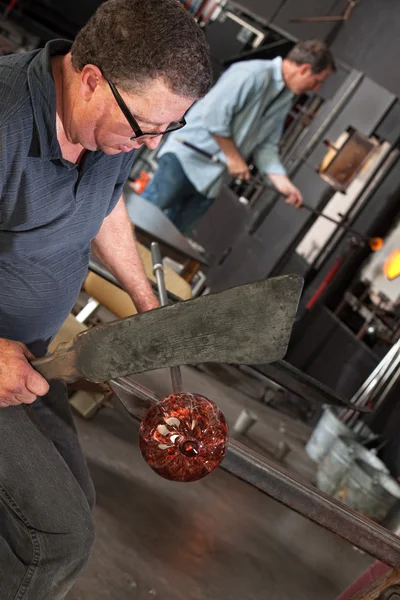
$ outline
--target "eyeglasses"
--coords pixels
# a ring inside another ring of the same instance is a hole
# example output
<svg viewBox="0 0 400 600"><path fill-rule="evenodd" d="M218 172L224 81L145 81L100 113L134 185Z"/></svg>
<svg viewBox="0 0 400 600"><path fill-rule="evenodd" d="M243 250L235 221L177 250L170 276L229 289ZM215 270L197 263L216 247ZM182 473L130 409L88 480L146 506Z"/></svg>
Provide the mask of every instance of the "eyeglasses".
<svg viewBox="0 0 400 600"><path fill-rule="evenodd" d="M111 81L107 80L112 93L118 105L135 134L129 138L131 140L135 140L143 136L151 137L152 138L164 135L171 132L179 130L187 124L184 118L177 122L172 122L164 132L143 132L121 96L115 85Z"/></svg>

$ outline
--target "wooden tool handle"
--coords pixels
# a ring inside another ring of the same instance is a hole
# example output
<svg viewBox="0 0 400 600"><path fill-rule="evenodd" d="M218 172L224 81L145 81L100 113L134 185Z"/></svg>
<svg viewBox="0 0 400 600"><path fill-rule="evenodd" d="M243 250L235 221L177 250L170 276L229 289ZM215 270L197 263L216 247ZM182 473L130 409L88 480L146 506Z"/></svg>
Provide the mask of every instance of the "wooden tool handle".
<svg viewBox="0 0 400 600"><path fill-rule="evenodd" d="M32 360L32 367L36 370L48 381L59 379L71 384L82 376L75 365L77 345L78 338L86 332L82 332L71 341L67 343L63 343L58 345L54 353L39 359Z"/></svg>

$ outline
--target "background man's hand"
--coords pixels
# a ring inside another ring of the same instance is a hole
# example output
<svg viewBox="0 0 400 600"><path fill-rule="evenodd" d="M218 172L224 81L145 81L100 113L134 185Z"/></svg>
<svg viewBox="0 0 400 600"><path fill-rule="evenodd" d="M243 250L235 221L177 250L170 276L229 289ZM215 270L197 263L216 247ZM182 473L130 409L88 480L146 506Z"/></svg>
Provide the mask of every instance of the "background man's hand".
<svg viewBox="0 0 400 600"><path fill-rule="evenodd" d="M33 402L37 396L42 396L46 394L49 388L47 381L36 371L33 368L28 361L34 359L32 353L22 343L0 338L0 408L4 408L12 405L17 405L23 403L29 404Z"/></svg>
<svg viewBox="0 0 400 600"><path fill-rule="evenodd" d="M303 199L302 195L300 191L290 180L287 175L277 174L269 174L268 176L271 181L278 191L285 196L285 202L299 209L303 203Z"/></svg>
<svg viewBox="0 0 400 600"><path fill-rule="evenodd" d="M230 174L236 178L243 180L250 180L250 172L247 164L245 160L238 154L235 156L227 158L227 167Z"/></svg>
<svg viewBox="0 0 400 600"><path fill-rule="evenodd" d="M293 185L291 185L291 187L286 190L285 195L286 195L285 202L295 207L295 208L299 208L302 206L303 202L303 198L301 193L300 190Z"/></svg>
<svg viewBox="0 0 400 600"><path fill-rule="evenodd" d="M246 180L250 180L250 172L247 164L241 155L233 139L229 137L219 136L211 134L217 144L225 155L227 168L230 174L237 179Z"/></svg>

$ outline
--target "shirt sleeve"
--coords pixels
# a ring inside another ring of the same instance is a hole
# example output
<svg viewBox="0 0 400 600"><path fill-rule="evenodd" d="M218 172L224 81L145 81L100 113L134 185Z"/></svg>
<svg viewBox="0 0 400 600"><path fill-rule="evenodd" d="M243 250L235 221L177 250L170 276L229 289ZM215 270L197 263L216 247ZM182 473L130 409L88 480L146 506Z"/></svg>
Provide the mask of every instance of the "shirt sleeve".
<svg viewBox="0 0 400 600"><path fill-rule="evenodd" d="M114 189L112 196L106 215L107 217L115 207L123 193L123 188L130 174L134 157L135 151L133 151L128 153L124 156L119 175L116 183Z"/></svg>
<svg viewBox="0 0 400 600"><path fill-rule="evenodd" d="M265 82L265 78L260 83L260 78L257 77L242 66L240 67L233 65L222 76L216 84L202 100L202 118L205 128L212 134L224 137L232 137L232 123L233 117L237 114L250 102L255 99L257 94L259 94L262 88L260 84Z"/></svg>
<svg viewBox="0 0 400 600"><path fill-rule="evenodd" d="M286 118L286 113L278 119L272 132L265 141L258 145L256 149L253 152L253 158L259 172L266 174L278 174L287 175L287 172L280 159L279 150L279 142L283 132L283 129Z"/></svg>

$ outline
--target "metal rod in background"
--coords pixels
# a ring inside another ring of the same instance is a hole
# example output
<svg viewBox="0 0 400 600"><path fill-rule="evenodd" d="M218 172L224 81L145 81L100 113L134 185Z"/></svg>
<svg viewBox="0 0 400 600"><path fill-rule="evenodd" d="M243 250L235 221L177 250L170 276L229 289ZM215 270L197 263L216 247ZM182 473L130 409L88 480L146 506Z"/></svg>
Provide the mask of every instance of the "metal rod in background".
<svg viewBox="0 0 400 600"><path fill-rule="evenodd" d="M400 371L400 356L397 356L396 358L381 375L375 387L369 396L367 393L361 404L366 407L368 403L372 403L372 408L374 413L379 408L396 381L398 379ZM347 423L349 427L354 428L359 420L359 415L353 412Z"/></svg>
<svg viewBox="0 0 400 600"><path fill-rule="evenodd" d="M400 349L400 340L395 343L372 372L353 396L350 402L356 407L365 406L369 399L371 398L380 382L391 369L396 368ZM343 410L339 418L347 424L354 424L353 420L355 417L355 409Z"/></svg>
<svg viewBox="0 0 400 600"><path fill-rule="evenodd" d="M393 373L398 367L400 363L400 355L397 351L396 354L388 361L361 396L359 398L357 402L357 406L362 405L364 406L372 400L379 396L383 387L385 386L388 380L392 377Z"/></svg>
<svg viewBox="0 0 400 600"><path fill-rule="evenodd" d="M350 407L346 410L353 410L351 402L344 399L322 383L302 372L289 363L281 360L272 363L259 365L254 368L246 366L239 367L245 372L250 372L255 370L255 372L279 385L289 392L296 394L304 399L314 402L331 405L339 407ZM368 408L362 407L355 409L365 413L370 412Z"/></svg>
<svg viewBox="0 0 400 600"><path fill-rule="evenodd" d="M323 218L329 221L337 226L343 230L349 233L354 235L364 242L370 245L371 249L377 245L376 249L380 249L379 244L383 244L383 240L380 238L371 238L346 225L341 222L334 219L328 216L322 212L315 209L308 205L303 203L301 208L308 211L312 214L319 217Z"/></svg>
<svg viewBox="0 0 400 600"><path fill-rule="evenodd" d="M400 538L396 535L322 492L299 478L294 476L279 465L250 450L236 441L230 440L227 454L221 466L223 470L251 485L268 496L327 530L338 535L348 542L388 565L396 568L400 568ZM140 387L136 390L136 384L125 377L114 381L110 385L132 419L140 422L147 410L157 399L151 391Z"/></svg>
<svg viewBox="0 0 400 600"><path fill-rule="evenodd" d="M344 231L356 236L361 241L369 245L371 249L376 251L383 246L383 239L375 237L371 238L336 220L313 208L308 205L303 203L301 208L306 210L315 215L323 218L331 222ZM189 148L198 154L203 156L215 164L219 164L226 167L226 163L220 159L217 155L214 155L181 138L176 138L174 139ZM270 189L276 193L280 192L273 186L269 184L264 180L264 184L266 188Z"/></svg>
<svg viewBox="0 0 400 600"><path fill-rule="evenodd" d="M169 303L164 277L164 269L159 244L156 242L151 242L151 251L153 266L153 272L156 278L160 301L161 306L167 306ZM183 384L180 366L170 368L173 393L178 393L183 391Z"/></svg>
<svg viewBox="0 0 400 600"><path fill-rule="evenodd" d="M370 374L353 396L350 401L355 407L363 403L366 395L370 395L375 388L381 377L383 372L392 360L394 356L393 347L383 358L373 371ZM344 409L340 415L340 419L345 423L354 415L354 409Z"/></svg>
<svg viewBox="0 0 400 600"><path fill-rule="evenodd" d="M173 138L183 145L189 148L198 154L203 156L212 162L216 164L219 164L226 167L226 163L220 159L217 155L214 155L183 139L178 137Z"/></svg>

